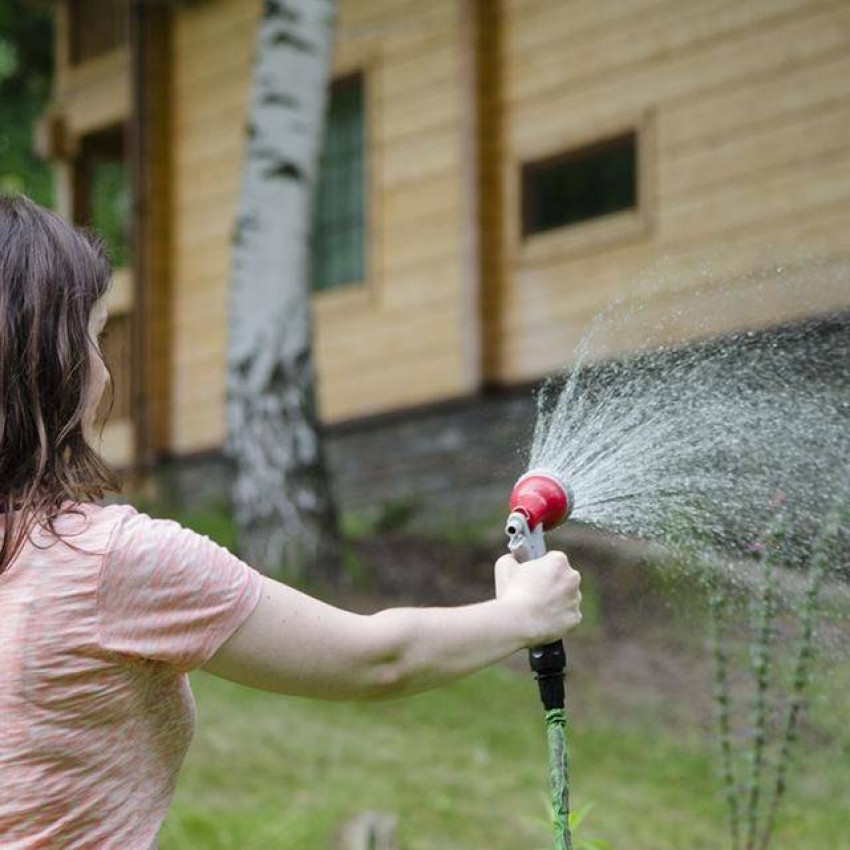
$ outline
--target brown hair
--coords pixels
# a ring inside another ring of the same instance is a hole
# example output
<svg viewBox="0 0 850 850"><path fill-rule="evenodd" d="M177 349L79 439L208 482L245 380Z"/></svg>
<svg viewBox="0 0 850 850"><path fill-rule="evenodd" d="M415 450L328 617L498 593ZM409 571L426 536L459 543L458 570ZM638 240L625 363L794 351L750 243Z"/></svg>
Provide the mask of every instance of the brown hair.
<svg viewBox="0 0 850 850"><path fill-rule="evenodd" d="M67 499L77 503L102 497L106 491L120 491L118 478L86 441L82 424L92 383L88 326L91 310L110 285L111 269L101 243L91 235L73 227L57 215L20 196L0 196L0 507L7 519L0 554L0 575L4 572L23 545L34 523L47 528L58 538L52 522Z"/></svg>

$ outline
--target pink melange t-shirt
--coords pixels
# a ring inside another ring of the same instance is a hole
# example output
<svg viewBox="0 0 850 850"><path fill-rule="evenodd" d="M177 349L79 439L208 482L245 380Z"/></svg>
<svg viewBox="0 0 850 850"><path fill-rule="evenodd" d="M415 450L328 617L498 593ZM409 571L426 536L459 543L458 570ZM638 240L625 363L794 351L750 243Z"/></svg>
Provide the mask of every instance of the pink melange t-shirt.
<svg viewBox="0 0 850 850"><path fill-rule="evenodd" d="M186 673L204 664L255 608L261 592L262 575L213 541L170 520L153 519L127 505L68 504L55 526L80 553L36 527L23 550L0 577L0 849L13 850L36 848L145 850L154 845L195 727L195 705ZM0 513L0 535L6 521Z"/></svg>

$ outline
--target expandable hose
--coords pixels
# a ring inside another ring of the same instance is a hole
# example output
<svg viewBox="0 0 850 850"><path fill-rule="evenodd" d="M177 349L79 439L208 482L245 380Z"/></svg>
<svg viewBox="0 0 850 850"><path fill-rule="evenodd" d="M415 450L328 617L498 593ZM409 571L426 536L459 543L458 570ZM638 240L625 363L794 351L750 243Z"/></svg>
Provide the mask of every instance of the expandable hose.
<svg viewBox="0 0 850 850"><path fill-rule="evenodd" d="M549 709L545 716L547 731L549 770L552 798L553 824L555 843L555 850L572 850L572 843L569 825L569 773L565 734L566 713L563 708Z"/></svg>

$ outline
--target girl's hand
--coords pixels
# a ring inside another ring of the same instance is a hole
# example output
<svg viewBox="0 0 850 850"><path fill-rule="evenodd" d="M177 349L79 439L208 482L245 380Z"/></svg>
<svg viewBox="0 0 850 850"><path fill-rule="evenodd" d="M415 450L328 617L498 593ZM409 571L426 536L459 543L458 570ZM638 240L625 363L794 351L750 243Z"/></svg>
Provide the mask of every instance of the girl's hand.
<svg viewBox="0 0 850 850"><path fill-rule="evenodd" d="M528 637L527 646L534 646L551 642L561 638L581 622L580 601L580 574L570 566L567 556L562 551L551 551L542 557L521 564L510 554L502 556L495 564L496 597L511 609L512 614L523 626Z"/></svg>

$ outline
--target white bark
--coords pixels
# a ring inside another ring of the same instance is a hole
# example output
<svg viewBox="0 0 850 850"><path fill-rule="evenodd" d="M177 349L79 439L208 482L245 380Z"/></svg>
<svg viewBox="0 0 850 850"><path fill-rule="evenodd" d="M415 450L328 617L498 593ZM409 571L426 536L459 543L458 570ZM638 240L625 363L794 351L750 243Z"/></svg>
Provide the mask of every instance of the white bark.
<svg viewBox="0 0 850 850"><path fill-rule="evenodd" d="M232 496L239 530L241 555L267 573L296 578L310 570L333 579L340 559L336 518L316 420L311 346L312 334L307 258L311 209L329 78L336 0L264 0L258 35L246 137L243 179L232 249L230 320L228 363L228 452L236 467Z"/></svg>

